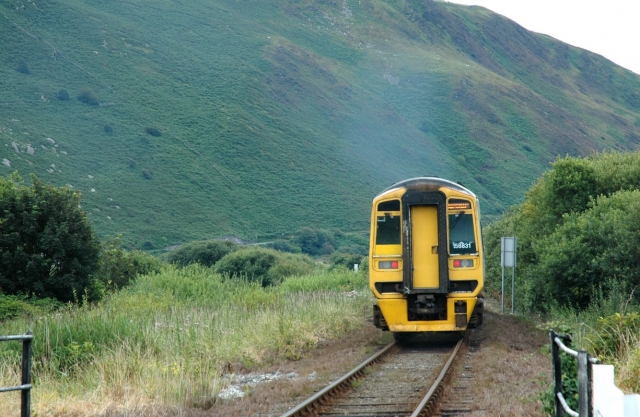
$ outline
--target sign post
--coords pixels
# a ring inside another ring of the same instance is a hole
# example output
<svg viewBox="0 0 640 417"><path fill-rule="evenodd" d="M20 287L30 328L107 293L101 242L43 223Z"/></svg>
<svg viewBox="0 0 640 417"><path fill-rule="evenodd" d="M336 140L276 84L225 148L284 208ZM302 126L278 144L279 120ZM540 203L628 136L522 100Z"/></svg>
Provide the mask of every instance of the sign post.
<svg viewBox="0 0 640 417"><path fill-rule="evenodd" d="M502 313L504 313L504 291L505 287L504 268L507 267L512 267L512 277L511 288L512 292L511 305L511 313L514 314L515 296L515 278L516 256L516 237L501 237L501 256L502 278Z"/></svg>

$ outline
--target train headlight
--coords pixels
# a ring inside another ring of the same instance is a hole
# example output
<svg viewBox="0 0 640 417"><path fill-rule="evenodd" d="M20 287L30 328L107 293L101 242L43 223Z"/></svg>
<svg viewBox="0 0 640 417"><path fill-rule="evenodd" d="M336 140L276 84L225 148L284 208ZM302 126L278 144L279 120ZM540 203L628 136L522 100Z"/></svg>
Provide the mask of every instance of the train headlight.
<svg viewBox="0 0 640 417"><path fill-rule="evenodd" d="M399 266L399 262L397 261L382 261L378 263L378 268L381 269L398 269Z"/></svg>
<svg viewBox="0 0 640 417"><path fill-rule="evenodd" d="M474 266L474 260L472 259L457 259L453 261L453 267L456 268L469 268Z"/></svg>

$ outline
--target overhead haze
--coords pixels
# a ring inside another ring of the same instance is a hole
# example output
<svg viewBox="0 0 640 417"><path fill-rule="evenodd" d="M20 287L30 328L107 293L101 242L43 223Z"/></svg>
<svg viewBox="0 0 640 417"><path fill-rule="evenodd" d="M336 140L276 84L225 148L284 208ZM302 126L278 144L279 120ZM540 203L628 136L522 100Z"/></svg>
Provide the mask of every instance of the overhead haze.
<svg viewBox="0 0 640 417"><path fill-rule="evenodd" d="M548 35L564 42L599 54L621 66L640 75L640 56L635 49L640 36L640 26L637 21L640 14L640 3L636 0L618 0L585 2L580 0L518 0L456 0L451 3L470 5L479 5L511 19L529 30Z"/></svg>

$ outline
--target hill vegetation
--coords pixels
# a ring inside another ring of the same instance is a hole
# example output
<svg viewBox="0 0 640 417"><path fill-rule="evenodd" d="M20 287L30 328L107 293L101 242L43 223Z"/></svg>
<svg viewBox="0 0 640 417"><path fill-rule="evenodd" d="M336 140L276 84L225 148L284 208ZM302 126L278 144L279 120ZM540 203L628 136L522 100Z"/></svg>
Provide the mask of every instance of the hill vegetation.
<svg viewBox="0 0 640 417"><path fill-rule="evenodd" d="M149 250L192 241L232 235L250 240L271 240L292 234L301 227L366 231L370 200L377 192L396 181L418 175L436 175L463 182L482 198L484 214L497 214L521 199L521 195L558 155L588 155L600 149L635 150L640 143L640 77L594 54L533 33L486 9L429 1L403 0L324 1L316 2L197 0L186 2L87 2L76 0L30 2L17 0L0 4L0 77L3 94L0 105L0 176L17 170L25 179L32 172L54 185L65 185L83 194L83 205L100 236L121 234L126 247Z"/></svg>
<svg viewBox="0 0 640 417"><path fill-rule="evenodd" d="M347 251L333 253L331 269L312 261L308 255L281 252L260 246L245 247L229 242L213 241L195 242L176 248L164 256L176 265L168 265L144 253L124 251L117 240L107 240L100 246L100 258L90 288L101 289L100 299L90 300L86 294L65 304L35 297L39 294L0 295L0 321L5 332L15 335L29 329L35 334L33 378L39 382L33 401L37 414L89 415L119 413L143 416L176 412L196 415L217 404L230 380L224 376L236 370L257 370L284 360L296 361L323 343L370 325L370 298L366 284L366 265L357 273L342 267L354 262ZM524 201L486 229L488 275L487 298L495 298L499 285L499 237L509 233L520 237L518 270L517 311L546 320L541 326L573 334L576 345L615 365L618 385L627 391L640 392L637 375L640 368L640 309L637 299L637 238L640 233L635 227L639 192L640 153L601 153L587 158L559 158L528 192ZM14 178L14 182L2 182L0 203L9 208L12 202L38 200L38 208L49 214L54 203L68 202L77 208L77 196L67 189L44 186L36 177L32 188L25 187ZM328 242L338 245L344 236L302 228L290 245L301 251L322 250ZM0 345L0 386L9 386L19 378L19 344ZM575 371L565 357L568 394L575 391ZM552 390L539 395L550 413ZM17 397L11 397L7 406L17 410ZM530 396L521 400L530 403L536 399ZM82 214L66 207L65 213ZM56 235L47 235L47 241L55 241ZM32 212L22 209L28 219Z"/></svg>

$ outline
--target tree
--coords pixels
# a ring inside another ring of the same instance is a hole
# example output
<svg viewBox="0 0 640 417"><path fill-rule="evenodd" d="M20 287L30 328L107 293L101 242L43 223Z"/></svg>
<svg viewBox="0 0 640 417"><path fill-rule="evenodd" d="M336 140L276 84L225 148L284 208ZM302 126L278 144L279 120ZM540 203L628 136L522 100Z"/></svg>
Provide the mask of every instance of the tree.
<svg viewBox="0 0 640 417"><path fill-rule="evenodd" d="M58 188L45 184L32 174L32 185L28 187L16 173L7 178L0 177L0 291L9 294L33 294L39 297L51 297L63 301L70 301L77 297L81 297L86 290L91 290L92 284L91 274L97 269L101 244L95 236L84 211L79 208L80 198L79 194L64 187Z"/></svg>

